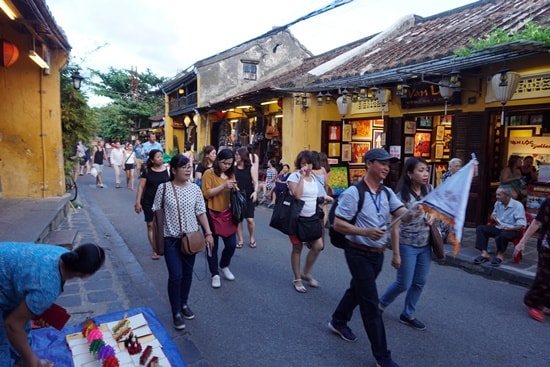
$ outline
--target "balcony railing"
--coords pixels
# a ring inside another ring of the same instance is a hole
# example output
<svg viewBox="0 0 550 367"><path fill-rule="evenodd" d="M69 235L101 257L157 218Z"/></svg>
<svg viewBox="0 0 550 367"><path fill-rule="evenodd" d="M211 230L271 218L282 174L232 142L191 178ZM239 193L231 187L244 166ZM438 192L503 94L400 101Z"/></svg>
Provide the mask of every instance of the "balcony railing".
<svg viewBox="0 0 550 367"><path fill-rule="evenodd" d="M195 92L188 95L183 96L169 102L169 114L172 115L187 108L191 107L195 107L197 104L197 92Z"/></svg>

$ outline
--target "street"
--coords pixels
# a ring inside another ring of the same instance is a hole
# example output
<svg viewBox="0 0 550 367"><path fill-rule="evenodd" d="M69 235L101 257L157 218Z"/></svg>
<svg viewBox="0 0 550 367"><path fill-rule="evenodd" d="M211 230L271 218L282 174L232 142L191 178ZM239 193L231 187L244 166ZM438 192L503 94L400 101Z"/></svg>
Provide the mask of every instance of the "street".
<svg viewBox="0 0 550 367"><path fill-rule="evenodd" d="M313 274L322 286L317 289L309 287L306 294L297 294L292 285L293 277L290 268L290 244L287 237L268 226L271 210L260 206L256 210L256 235L258 247L254 249L247 246L237 249L230 267L237 279L231 283L222 278L222 288L211 288L204 252L197 257L189 304L197 317L187 322L181 338L174 338L188 366L193 366L193 352L185 341L188 337L212 367L250 366L274 367L289 366L376 366L358 309L349 325L360 339L355 343L344 342L327 328L327 322L349 282L350 277L342 251L327 243L314 268ZM529 317L522 302L525 288L476 276L453 267L439 265L433 261L428 283L423 293L415 316L426 324L427 331L418 331L399 323L399 316L404 300L404 294L385 310L384 317L388 341L393 357L401 366L418 367L438 366L537 367L550 365L550 356L547 345L550 338L549 323L537 323ZM161 297L158 301L168 305L166 286L167 273L164 260L153 261L142 214L134 213L135 192L125 189L115 189L113 169L104 167L105 189L96 188L92 176L78 177L79 192L92 206L97 206L111 222L156 288ZM384 268L378 279L378 289L381 294L395 278L395 271L390 265L391 251L386 251ZM172 324L164 325L174 335Z"/></svg>

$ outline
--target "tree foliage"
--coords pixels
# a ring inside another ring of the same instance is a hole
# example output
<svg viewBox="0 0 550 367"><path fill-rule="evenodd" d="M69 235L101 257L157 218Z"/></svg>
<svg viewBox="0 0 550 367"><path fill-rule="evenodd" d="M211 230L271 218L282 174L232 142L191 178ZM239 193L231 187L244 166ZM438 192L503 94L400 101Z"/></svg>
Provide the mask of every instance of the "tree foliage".
<svg viewBox="0 0 550 367"><path fill-rule="evenodd" d="M472 52L486 49L497 45L521 40L542 42L550 46L550 27L544 27L530 20L520 32L510 32L500 28L496 28L484 37L476 39L470 39L470 47L465 47L455 51L453 55L460 57L469 57Z"/></svg>
<svg viewBox="0 0 550 367"><path fill-rule="evenodd" d="M79 69L77 65L69 64L61 73L60 78L62 139L64 157L68 158L74 155L74 147L79 140L88 143L94 138L97 131L97 126L94 121L92 112L88 105L88 99L82 91L74 89L71 76ZM66 158L65 162L69 162Z"/></svg>
<svg viewBox="0 0 550 367"><path fill-rule="evenodd" d="M106 73L96 70L90 70L98 81L91 83L91 87L95 95L107 97L112 101L107 105L95 109L100 130L100 135L105 139L128 139L133 130L149 126L149 117L163 113L164 100L163 95L159 93L160 87L165 79L155 75L148 69L143 73L139 73L135 70L129 69L116 69L111 67Z"/></svg>

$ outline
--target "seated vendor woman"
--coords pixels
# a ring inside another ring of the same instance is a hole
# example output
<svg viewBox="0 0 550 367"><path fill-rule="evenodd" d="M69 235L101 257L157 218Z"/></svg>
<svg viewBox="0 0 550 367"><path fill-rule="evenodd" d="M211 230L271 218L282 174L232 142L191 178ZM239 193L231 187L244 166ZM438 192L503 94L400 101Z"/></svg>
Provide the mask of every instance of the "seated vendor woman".
<svg viewBox="0 0 550 367"><path fill-rule="evenodd" d="M51 306L63 290L65 281L75 278L85 278L95 273L103 265L105 258L105 252L100 246L93 244L83 244L71 251L59 246L32 243L0 242L0 366L47 367L53 366L53 362L41 358L34 353L29 344L27 334L30 329L31 320L35 319Z"/></svg>

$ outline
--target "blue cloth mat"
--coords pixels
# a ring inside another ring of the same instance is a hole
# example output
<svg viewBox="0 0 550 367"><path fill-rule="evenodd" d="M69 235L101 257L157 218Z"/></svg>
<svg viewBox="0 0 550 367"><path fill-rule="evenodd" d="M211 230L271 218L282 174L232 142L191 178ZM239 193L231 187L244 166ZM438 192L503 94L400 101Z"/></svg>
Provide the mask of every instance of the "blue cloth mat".
<svg viewBox="0 0 550 367"><path fill-rule="evenodd" d="M83 322L77 325L66 326L60 331L53 328L46 328L33 330L30 334L32 338L32 349L39 358L47 359L53 361L55 367L74 367L72 356L65 339L66 335L82 331ZM173 367L185 367L186 365L181 358L178 350L171 338L161 323L156 316L153 310L149 308L135 308L129 310L121 311L97 316L92 318L97 324L101 324L121 320L126 313L129 317L141 313L143 314L156 338L162 345L164 353Z"/></svg>

